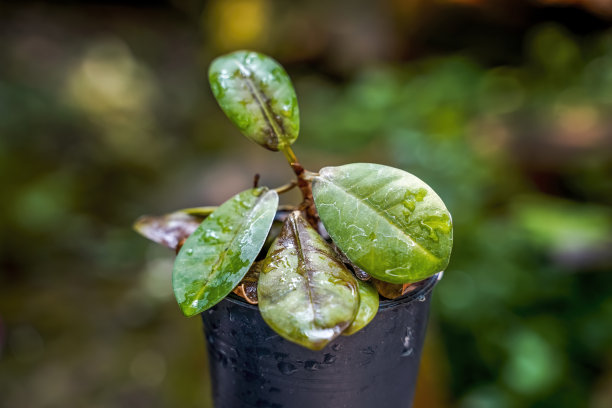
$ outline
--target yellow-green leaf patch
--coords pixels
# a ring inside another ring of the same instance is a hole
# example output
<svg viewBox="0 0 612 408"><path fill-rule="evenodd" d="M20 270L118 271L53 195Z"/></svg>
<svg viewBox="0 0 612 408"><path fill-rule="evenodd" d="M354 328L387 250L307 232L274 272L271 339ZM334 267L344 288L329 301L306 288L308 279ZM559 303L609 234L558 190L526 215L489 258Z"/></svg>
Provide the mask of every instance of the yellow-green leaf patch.
<svg viewBox="0 0 612 408"><path fill-rule="evenodd" d="M449 261L453 241L451 216L439 196L424 182L408 172L378 164L357 163L336 167L323 168L313 181L313 197L321 220L334 242L352 262L377 279L394 283L402 283L419 281L445 269Z"/></svg>

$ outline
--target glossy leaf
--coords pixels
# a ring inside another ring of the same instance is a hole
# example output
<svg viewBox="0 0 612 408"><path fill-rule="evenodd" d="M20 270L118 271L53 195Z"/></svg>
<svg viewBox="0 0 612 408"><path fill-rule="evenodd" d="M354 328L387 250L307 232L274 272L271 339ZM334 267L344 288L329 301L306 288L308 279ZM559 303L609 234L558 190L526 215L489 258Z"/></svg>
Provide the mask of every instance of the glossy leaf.
<svg viewBox="0 0 612 408"><path fill-rule="evenodd" d="M258 304L257 287L260 274L262 266L262 261L256 261L250 268L247 273L236 288L232 291L236 294L244 299L251 304Z"/></svg>
<svg viewBox="0 0 612 408"><path fill-rule="evenodd" d="M262 268L258 288L259 307L263 318L270 326L284 338L314 350L319 350L349 326L354 319L358 310L359 298L356 279L337 258L331 248L297 211L288 217L278 238L271 248Z"/></svg>
<svg viewBox="0 0 612 408"><path fill-rule="evenodd" d="M296 141L299 131L299 111L296 95L291 80L281 65L273 59L262 54L250 51L238 51L216 58L209 68L209 79L213 93L220 106L229 118L248 138L273 151L281 150Z"/></svg>
<svg viewBox="0 0 612 408"><path fill-rule="evenodd" d="M379 305L379 295L375 287L370 283L357 280L360 300L358 312L355 318L351 324L342 334L345 335L352 335L363 328L374 318L378 311Z"/></svg>
<svg viewBox="0 0 612 408"><path fill-rule="evenodd" d="M177 249L186 238L193 233L205 218L201 213L197 214L190 214L183 210L160 216L152 216L146 215L138 218L133 227L138 233L152 241L172 249Z"/></svg>
<svg viewBox="0 0 612 408"><path fill-rule="evenodd" d="M225 297L236 287L246 274L262 247L273 220L278 203L278 194L274 191L268 191L263 188L256 188L238 194L217 208L186 241L176 258L173 271L173 285L175 296L185 316L192 316L209 308Z"/></svg>
<svg viewBox="0 0 612 408"><path fill-rule="evenodd" d="M323 168L313 181L313 195L320 218L335 244L342 250L351 261L377 279L394 283L402 283L419 281L445 269L448 264L452 246L452 223L450 214L437 194L425 183L410 173L390 167L376 164L357 163L336 167Z"/></svg>

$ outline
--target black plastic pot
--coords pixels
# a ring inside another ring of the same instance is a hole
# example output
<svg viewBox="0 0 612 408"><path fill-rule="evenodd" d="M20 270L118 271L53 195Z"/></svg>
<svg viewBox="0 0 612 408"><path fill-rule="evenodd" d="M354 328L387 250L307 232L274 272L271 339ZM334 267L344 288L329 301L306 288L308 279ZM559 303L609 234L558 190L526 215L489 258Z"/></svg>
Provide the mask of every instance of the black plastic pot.
<svg viewBox="0 0 612 408"><path fill-rule="evenodd" d="M381 302L378 314L367 327L351 336L340 336L320 351L312 351L283 339L268 327L261 317L257 306L250 305L237 298L228 297L202 314L207 344L215 408L342 408L410 408L412 404L428 317L431 291L441 276L439 274L427 280L421 288L399 299Z"/></svg>

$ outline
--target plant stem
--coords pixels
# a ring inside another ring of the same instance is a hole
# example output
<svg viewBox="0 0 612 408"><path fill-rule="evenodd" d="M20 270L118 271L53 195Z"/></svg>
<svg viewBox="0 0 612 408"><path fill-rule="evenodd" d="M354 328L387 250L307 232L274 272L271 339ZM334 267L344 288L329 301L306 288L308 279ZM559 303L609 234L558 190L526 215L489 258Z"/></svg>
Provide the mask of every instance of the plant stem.
<svg viewBox="0 0 612 408"><path fill-rule="evenodd" d="M310 173L305 170L299 162L293 162L291 166L297 177L297 187L301 190L303 198L301 209L305 212L306 218L311 225L318 231L319 217L315 207L312 192L311 178L309 177Z"/></svg>
<svg viewBox="0 0 612 408"><path fill-rule="evenodd" d="M285 146L282 150L286 158L297 177L297 186L301 191L303 198L300 208L305 213L307 221L318 231L318 227L320 219L316 210L312 193L312 188L311 181L314 174L306 170L299 162L295 154L290 146Z"/></svg>
<svg viewBox="0 0 612 408"><path fill-rule="evenodd" d="M291 165L294 163L298 163L298 159L293 151L290 146L285 146L282 150L282 151L286 158L289 164Z"/></svg>

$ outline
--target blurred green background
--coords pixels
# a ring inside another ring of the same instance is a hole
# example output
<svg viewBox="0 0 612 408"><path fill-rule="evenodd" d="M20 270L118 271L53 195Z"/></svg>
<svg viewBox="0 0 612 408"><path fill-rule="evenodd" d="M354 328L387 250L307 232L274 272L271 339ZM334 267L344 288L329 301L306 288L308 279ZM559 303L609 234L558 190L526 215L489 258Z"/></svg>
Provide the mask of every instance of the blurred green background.
<svg viewBox="0 0 612 408"><path fill-rule="evenodd" d="M267 151L241 137L216 106L206 80L206 67L217 54L241 48L255 49L277 57L293 78L300 102L302 130L294 149L307 169L358 161L391 164L420 176L440 194L455 218L455 246L450 266L436 290L415 408L612 407L612 3L600 0L492 1L466 0L305 1L251 0L0 2L0 266L0 407L211 407L201 321L183 318L172 296L170 277L173 254L131 232L132 221L143 213L159 214L186 207L219 203L251 184L254 173L260 173L264 184L278 186L293 177L282 156Z"/></svg>

